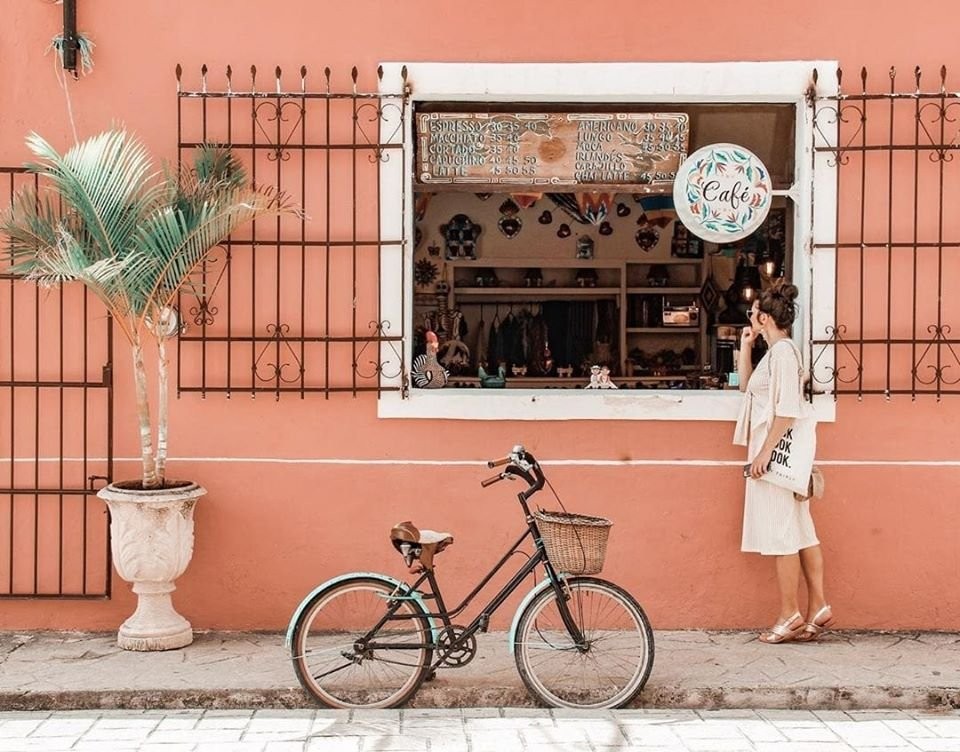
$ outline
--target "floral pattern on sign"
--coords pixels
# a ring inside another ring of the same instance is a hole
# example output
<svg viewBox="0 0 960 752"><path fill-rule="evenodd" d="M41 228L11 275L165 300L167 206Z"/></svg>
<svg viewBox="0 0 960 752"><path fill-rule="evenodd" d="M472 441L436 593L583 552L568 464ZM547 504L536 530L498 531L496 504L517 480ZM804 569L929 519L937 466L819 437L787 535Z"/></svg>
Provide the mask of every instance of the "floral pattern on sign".
<svg viewBox="0 0 960 752"><path fill-rule="evenodd" d="M681 167L674 188L674 200L677 213L684 226L699 237L712 242L731 242L748 236L762 224L770 209L772 198L772 187L768 171L758 157L745 148L731 144L715 144L700 149L690 156Z"/></svg>

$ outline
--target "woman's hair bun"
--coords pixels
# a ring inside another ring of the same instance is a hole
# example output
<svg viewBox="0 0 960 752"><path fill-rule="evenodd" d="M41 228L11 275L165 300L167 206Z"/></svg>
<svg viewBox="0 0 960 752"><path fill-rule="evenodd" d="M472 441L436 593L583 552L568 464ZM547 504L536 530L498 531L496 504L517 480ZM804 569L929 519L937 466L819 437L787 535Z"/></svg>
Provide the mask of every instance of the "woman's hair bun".
<svg viewBox="0 0 960 752"><path fill-rule="evenodd" d="M793 301L798 297L799 291L797 287L793 284L785 283L780 286L777 291L778 295L789 302Z"/></svg>

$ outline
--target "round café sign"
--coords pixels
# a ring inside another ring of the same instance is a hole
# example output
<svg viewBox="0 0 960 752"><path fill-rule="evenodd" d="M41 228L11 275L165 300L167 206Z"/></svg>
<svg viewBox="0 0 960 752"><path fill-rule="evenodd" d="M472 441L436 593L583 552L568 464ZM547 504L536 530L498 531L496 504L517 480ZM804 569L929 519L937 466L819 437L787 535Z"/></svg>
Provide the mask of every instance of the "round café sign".
<svg viewBox="0 0 960 752"><path fill-rule="evenodd" d="M673 191L675 207L679 218L687 229L707 241L721 243L737 241L752 234L764 221L771 206L772 188L768 171L758 157L745 148L731 144L721 143L704 147L691 154L679 168Z"/></svg>

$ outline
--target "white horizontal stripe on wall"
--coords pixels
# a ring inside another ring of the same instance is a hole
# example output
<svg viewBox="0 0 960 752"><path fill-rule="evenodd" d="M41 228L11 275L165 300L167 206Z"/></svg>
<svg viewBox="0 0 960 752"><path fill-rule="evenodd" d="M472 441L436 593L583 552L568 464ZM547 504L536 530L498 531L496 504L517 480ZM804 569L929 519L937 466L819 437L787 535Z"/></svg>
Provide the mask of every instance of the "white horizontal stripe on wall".
<svg viewBox="0 0 960 752"><path fill-rule="evenodd" d="M486 460L472 459L446 460L414 459L313 458L241 457L171 457L168 462L196 463L285 464L365 466L486 466ZM587 459L554 459L539 461L542 466L569 466L602 467L633 466L697 467L742 467L744 460L679 459L641 459L619 460ZM842 459L818 460L816 464L820 466L919 467L960 467L960 460L911 460L907 459L883 460L875 459L848 460ZM42 457L37 460L32 457L13 458L13 463L82 463L84 458L68 458ZM114 463L141 463L141 457L114 458ZM106 458L91 458L85 459L88 464L107 463ZM12 461L8 458L0 458L0 465L8 464Z"/></svg>

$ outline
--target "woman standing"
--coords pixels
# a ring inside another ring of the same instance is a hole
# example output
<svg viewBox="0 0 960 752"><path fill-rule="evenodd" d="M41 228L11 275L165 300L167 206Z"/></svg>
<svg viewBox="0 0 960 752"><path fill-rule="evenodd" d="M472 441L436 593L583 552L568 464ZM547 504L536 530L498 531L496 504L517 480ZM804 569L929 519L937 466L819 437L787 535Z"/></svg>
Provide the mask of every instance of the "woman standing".
<svg viewBox="0 0 960 752"><path fill-rule="evenodd" d="M734 443L748 446L749 476L746 481L745 503L741 551L775 556L780 599L778 622L759 637L764 643L816 640L833 620L832 610L825 600L823 584L823 557L810 512L809 500L797 501L791 491L763 480L774 449L786 431L802 413L802 357L789 336L796 314L797 288L789 283L762 293L750 311L750 326L742 331L738 366L741 388L746 394L737 424ZM757 335L763 337L768 348L755 370L752 366L751 351ZM798 595L801 573L806 583L808 593L806 617L801 614Z"/></svg>

